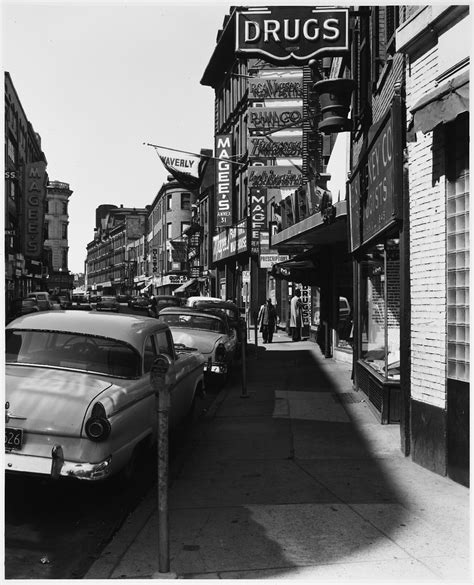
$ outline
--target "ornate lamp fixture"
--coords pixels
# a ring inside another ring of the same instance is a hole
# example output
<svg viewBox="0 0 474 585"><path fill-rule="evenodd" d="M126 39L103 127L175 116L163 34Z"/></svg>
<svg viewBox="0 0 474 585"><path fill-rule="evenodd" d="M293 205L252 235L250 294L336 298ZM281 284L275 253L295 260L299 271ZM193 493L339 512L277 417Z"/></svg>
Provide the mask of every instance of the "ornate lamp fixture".
<svg viewBox="0 0 474 585"><path fill-rule="evenodd" d="M318 81L313 84L313 88L319 96L322 118L318 125L319 130L326 134L348 131L352 130L352 122L348 117L352 93L355 87L355 83L352 79L344 78L329 78Z"/></svg>

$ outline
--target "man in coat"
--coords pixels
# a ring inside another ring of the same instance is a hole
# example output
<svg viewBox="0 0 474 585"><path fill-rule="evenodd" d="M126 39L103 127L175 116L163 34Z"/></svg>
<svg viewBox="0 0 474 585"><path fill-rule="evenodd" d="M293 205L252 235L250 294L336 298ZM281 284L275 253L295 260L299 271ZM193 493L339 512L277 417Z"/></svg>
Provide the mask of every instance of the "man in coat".
<svg viewBox="0 0 474 585"><path fill-rule="evenodd" d="M301 300L301 293L300 289L296 289L294 295L291 300L290 305L290 326L292 337L292 341L297 341L301 340L302 332L302 327L303 323L302 314L303 304Z"/></svg>
<svg viewBox="0 0 474 585"><path fill-rule="evenodd" d="M276 322L276 311L275 307L272 303L271 299L267 299L267 302L261 306L259 311L258 318L259 329L262 333L263 339L263 343L271 343L273 338L273 334L275 330Z"/></svg>

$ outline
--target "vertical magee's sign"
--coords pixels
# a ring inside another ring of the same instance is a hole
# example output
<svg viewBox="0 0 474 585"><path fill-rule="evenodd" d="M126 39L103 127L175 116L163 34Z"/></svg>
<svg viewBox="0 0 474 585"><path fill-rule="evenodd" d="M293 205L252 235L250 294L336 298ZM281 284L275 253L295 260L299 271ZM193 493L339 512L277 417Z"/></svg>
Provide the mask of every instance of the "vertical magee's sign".
<svg viewBox="0 0 474 585"><path fill-rule="evenodd" d="M24 190L25 194L23 222L23 249L25 257L34 258L38 258L42 255L43 244L44 203L46 190L46 163L42 161L26 164L24 168Z"/></svg>
<svg viewBox="0 0 474 585"><path fill-rule="evenodd" d="M280 61L295 61L300 64L314 57L318 54L341 54L349 50L348 35L348 26L349 20L348 9L317 9L312 6L274 6L263 8L258 7L243 9L237 12L236 41L236 51L245 53L258 54Z"/></svg>
<svg viewBox="0 0 474 585"><path fill-rule="evenodd" d="M232 150L232 134L223 134L215 136L215 149L217 161L216 167L216 227L226 227L232 225L232 166L231 162Z"/></svg>
<svg viewBox="0 0 474 585"><path fill-rule="evenodd" d="M250 207L251 229L251 253L258 255L260 252L260 232L266 229L267 225L267 188L250 188Z"/></svg>

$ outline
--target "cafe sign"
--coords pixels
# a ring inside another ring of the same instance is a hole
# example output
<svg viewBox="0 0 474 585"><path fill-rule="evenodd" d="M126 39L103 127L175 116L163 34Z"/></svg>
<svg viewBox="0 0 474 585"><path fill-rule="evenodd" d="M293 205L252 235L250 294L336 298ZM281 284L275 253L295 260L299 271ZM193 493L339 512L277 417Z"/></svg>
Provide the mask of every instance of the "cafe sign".
<svg viewBox="0 0 474 585"><path fill-rule="evenodd" d="M349 24L348 9L317 9L312 6L274 6L272 7L252 7L240 10L236 13L236 52L244 53L257 56L262 55L271 59L288 62L292 61L301 64L321 54L340 54L349 50L348 22Z"/></svg>
<svg viewBox="0 0 474 585"><path fill-rule="evenodd" d="M349 207L350 213L349 222L351 251L373 239L395 223L401 216L402 187L403 179L401 121L401 108L399 99L395 98L392 106L386 115L352 175L349 187Z"/></svg>

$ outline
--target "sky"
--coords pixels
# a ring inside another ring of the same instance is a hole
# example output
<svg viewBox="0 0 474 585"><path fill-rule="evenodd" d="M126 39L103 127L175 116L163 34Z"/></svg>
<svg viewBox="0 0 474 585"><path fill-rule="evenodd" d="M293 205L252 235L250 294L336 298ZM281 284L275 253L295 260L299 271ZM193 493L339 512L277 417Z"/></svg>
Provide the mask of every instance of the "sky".
<svg viewBox="0 0 474 585"><path fill-rule="evenodd" d="M214 49L216 37L231 4L226 2L116 2L54 1L44 2L16 0L12 2L1 0L3 70L9 72L27 117L42 140L42 148L47 158L49 179L69 183L72 193L69 206L69 270L83 273L87 243L93 239L96 206L104 203L140 207L150 204L168 175L153 148L143 145L149 143L197 152L202 148L214 148L214 94L213 89L199 84Z"/></svg>

